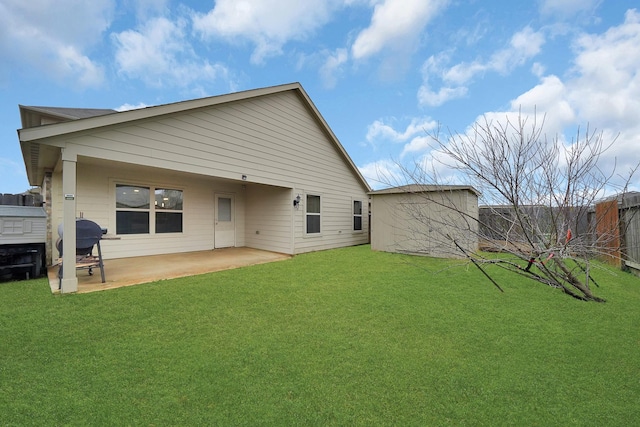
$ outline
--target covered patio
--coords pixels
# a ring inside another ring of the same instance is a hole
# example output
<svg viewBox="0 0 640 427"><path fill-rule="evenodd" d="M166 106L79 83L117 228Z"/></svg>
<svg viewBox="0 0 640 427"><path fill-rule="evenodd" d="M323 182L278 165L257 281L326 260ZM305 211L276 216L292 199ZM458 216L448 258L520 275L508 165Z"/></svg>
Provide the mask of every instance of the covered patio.
<svg viewBox="0 0 640 427"><path fill-rule="evenodd" d="M95 268L92 276L85 270L77 270L78 286L78 293L85 293L122 287L162 280L195 275L247 266L289 259L291 255L243 247L231 247L227 248L203 251L114 259L104 260L104 267L106 282L102 284L99 268ZM52 293L59 293L58 266L48 267L48 278Z"/></svg>

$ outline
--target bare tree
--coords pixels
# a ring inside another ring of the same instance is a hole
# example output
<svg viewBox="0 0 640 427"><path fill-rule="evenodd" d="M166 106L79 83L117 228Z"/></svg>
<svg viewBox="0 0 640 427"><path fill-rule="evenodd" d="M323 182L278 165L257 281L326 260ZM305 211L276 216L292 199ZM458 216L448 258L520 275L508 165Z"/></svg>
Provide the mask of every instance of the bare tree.
<svg viewBox="0 0 640 427"><path fill-rule="evenodd" d="M430 135L435 143L438 161L449 170L463 176L463 181L480 192L480 215L471 215L467 209L463 209L450 197L446 186L439 192L420 186L427 182L441 185L442 181L422 164L417 164L411 169L403 166L400 180L415 184L411 193L425 197L424 203L406 203L405 210L418 226L410 232L417 242L436 244L448 250L450 254L463 257L477 267L500 289L486 265L490 264L558 289L575 298L587 301L605 301L592 293L592 285L597 285L591 274L593 256L602 255L603 248L610 247L615 236L602 232L596 236L593 209L596 202L611 193L624 194L635 169L625 179L615 175L615 164L608 173L601 169L601 156L613 142L606 144L601 133L592 132L578 133L574 140L565 143L558 137L547 139L543 132L544 120L519 114L516 119L494 122L486 118L475 124L466 134L452 133L443 138L438 132ZM448 215L425 215L425 204L435 205L448 211ZM469 250L469 239L476 239L481 250Z"/></svg>

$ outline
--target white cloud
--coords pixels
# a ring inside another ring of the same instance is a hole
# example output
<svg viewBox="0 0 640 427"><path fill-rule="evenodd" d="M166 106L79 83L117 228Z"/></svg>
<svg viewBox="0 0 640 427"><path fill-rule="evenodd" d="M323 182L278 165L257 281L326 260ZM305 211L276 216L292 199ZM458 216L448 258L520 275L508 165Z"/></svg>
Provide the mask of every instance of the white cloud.
<svg viewBox="0 0 640 427"><path fill-rule="evenodd" d="M332 88L336 85L338 76L342 73L343 66L348 61L348 53L346 49L342 48L338 48L333 52L327 53L327 57L324 63L320 68L319 73L325 87Z"/></svg>
<svg viewBox="0 0 640 427"><path fill-rule="evenodd" d="M548 16L553 16L563 18L569 17L578 13L593 10L602 0L542 0L540 3L540 14Z"/></svg>
<svg viewBox="0 0 640 427"><path fill-rule="evenodd" d="M87 56L83 55L73 46L60 46L57 52L58 58L54 67L62 76L75 77L75 82L82 87L95 87L100 85L104 79L104 72L102 66L90 60Z"/></svg>
<svg viewBox="0 0 640 427"><path fill-rule="evenodd" d="M435 158L441 154L434 152L430 152L411 159L408 164L393 160L381 160L367 164L363 167L359 167L360 172L374 190L404 185L417 182L425 184L469 184L461 179L460 175Z"/></svg>
<svg viewBox="0 0 640 427"><path fill-rule="evenodd" d="M428 132L436 128L438 124L430 118L413 118L407 127L402 131L397 131L390 125L386 124L381 120L377 120L368 126L367 136L366 137L368 142L374 142L378 140L387 140L396 143L400 143L405 142L416 135L424 135Z"/></svg>
<svg viewBox="0 0 640 427"><path fill-rule="evenodd" d="M433 139L429 136L419 136L412 139L409 143L404 146L400 156L401 160L403 158L408 154L413 153L423 153L429 151L433 148Z"/></svg>
<svg viewBox="0 0 640 427"><path fill-rule="evenodd" d="M617 27L612 27L602 35L584 35L576 41L577 54L574 71L578 76L569 83L571 90L571 100L577 107L582 118L591 121L596 121L610 127L626 128L638 125L640 114L640 48L640 12L631 9L626 13L624 23Z"/></svg>
<svg viewBox="0 0 640 427"><path fill-rule="evenodd" d="M443 86L437 91L433 90L429 82L434 76L437 79L442 79L445 67L444 66L450 59L449 55L446 51L437 55L430 56L424 63L422 67L423 83L420 87L417 94L418 100L421 105L435 106L439 106L453 99L464 97L467 92L467 88L462 86L455 87Z"/></svg>
<svg viewBox="0 0 640 427"><path fill-rule="evenodd" d="M470 63L459 63L445 71L442 76L444 82L448 84L462 85L467 83L477 74L487 71L491 67L487 64L489 63L474 62Z"/></svg>
<svg viewBox="0 0 640 427"><path fill-rule="evenodd" d="M376 147L385 143L390 142L396 144L400 143L404 144L403 149L400 155L399 161L409 154L423 154L429 151L433 148L431 133L438 129L438 123L427 117L421 118L413 118L407 126L401 130L396 130L392 125L388 124L381 120L377 120L368 126L366 138L369 143Z"/></svg>
<svg viewBox="0 0 640 427"><path fill-rule="evenodd" d="M399 163L389 160L381 160L376 162L370 163L358 168L362 175L367 181L371 187L375 190L405 184L403 171Z"/></svg>
<svg viewBox="0 0 640 427"><path fill-rule="evenodd" d="M476 120L482 124L486 120L495 125L505 125L508 121L513 124L518 123L519 113L526 121L528 130L536 118L539 126L544 116L544 134L550 139L557 137L569 147L578 137L582 140L588 130L590 134L601 135L605 146L613 142L610 148L601 155L599 165L606 174L616 167L617 175L625 176L640 160L640 87L640 52L637 48L640 43L640 13L631 9L626 13L624 23L601 34L585 34L579 37L575 44L574 70L563 80L555 75L541 76L539 84L511 101L510 110L487 112ZM621 183L618 177L614 175L613 183ZM471 126L464 134L472 136Z"/></svg>
<svg viewBox="0 0 640 427"><path fill-rule="evenodd" d="M445 66L450 60L450 55L446 52L429 58L425 61L422 68L423 78L423 83L418 91L417 97L421 105L439 106L451 100L463 97L467 94L469 82L478 74L489 72L495 72L505 75L509 73L514 69L540 53L545 38L542 32L536 32L528 26L513 35L507 47L492 54L487 61L475 61L468 63L460 63L448 68ZM435 80L443 84L435 91L431 82Z"/></svg>
<svg viewBox="0 0 640 427"><path fill-rule="evenodd" d="M426 83L419 88L418 95L418 100L421 105L435 106L439 106L451 100L461 98L466 95L468 90L467 87L462 86L458 87L441 87L437 92L433 91Z"/></svg>
<svg viewBox="0 0 640 427"><path fill-rule="evenodd" d="M573 107L568 100L568 91L563 82L556 76L552 76L542 77L540 84L513 100L511 103L512 112L520 111L527 115L533 115L537 113L542 116L545 115L545 131L552 135L562 133L566 127L576 122L577 117Z"/></svg>
<svg viewBox="0 0 640 427"><path fill-rule="evenodd" d="M205 38L213 38L217 37L231 41L249 41L256 46L251 57L253 63L262 63L266 58L280 54L284 44L291 40L301 40L311 35L328 21L333 10L343 3L337 0L324 1L320 0L309 1L289 0L217 0L213 9L206 14L193 14L193 28Z"/></svg>
<svg viewBox="0 0 640 427"><path fill-rule="evenodd" d="M144 103L141 102L135 105L126 103L116 108L115 109L115 110L120 112L125 111L140 109L148 107L148 105Z"/></svg>
<svg viewBox="0 0 640 427"><path fill-rule="evenodd" d="M545 42L545 37L543 33L539 31L535 31L530 27L527 26L521 31L513 35L509 47L500 51L493 55L488 65L489 69L494 70L500 73L507 73L517 66L521 66L529 59L534 57L540 53L542 46Z"/></svg>
<svg viewBox="0 0 640 427"><path fill-rule="evenodd" d="M169 4L171 0L137 0L130 5L135 8L136 15L141 22L155 16L162 16L168 9Z"/></svg>
<svg viewBox="0 0 640 427"><path fill-rule="evenodd" d="M528 60L536 56L541 50L541 48L545 41L545 37L541 32L537 32L527 26L522 30L514 34L510 41L509 46L494 53L487 62L476 61L469 63L464 63L458 64L448 70L444 73L443 80L449 84L455 84L460 85L468 83L476 74L489 71L497 72L501 74L507 74L515 68L522 65Z"/></svg>
<svg viewBox="0 0 640 427"><path fill-rule="evenodd" d="M353 59L363 59L374 55L387 48L398 48L403 46L412 45L418 40L424 28L448 2L444 0L385 0L375 6L370 26L359 33L351 48Z"/></svg>
<svg viewBox="0 0 640 427"><path fill-rule="evenodd" d="M538 62L536 62L532 65L531 70L531 72L536 76L540 78L543 77L546 71L546 67L542 64Z"/></svg>
<svg viewBox="0 0 640 427"><path fill-rule="evenodd" d="M112 35L113 40L117 48L115 58L119 73L128 77L140 79L150 86L159 87L167 86L186 87L214 82L219 79L228 79L229 73L226 67L220 64L212 64L196 55L186 37L186 21L181 19L174 22L162 17L158 17L147 21L139 30L128 30Z"/></svg>
<svg viewBox="0 0 640 427"><path fill-rule="evenodd" d="M102 36L111 23L115 8L115 0L97 0L89 2L78 0L34 0L28 1L8 0L0 3L0 53L5 61L12 62L31 68L50 78L69 82L82 87L100 85L104 79L104 72L101 65L89 57L87 51L101 41Z"/></svg>
<svg viewBox="0 0 640 427"><path fill-rule="evenodd" d="M625 15L624 23L616 27L612 27L603 34L591 35L583 35L576 42L577 55L574 69L575 77L565 83L568 89L568 100L574 107L581 123L589 123L591 127L603 130L610 138L619 133L620 135L607 156L612 164L614 155L622 167L627 168L640 160L640 108L640 29L640 12L630 9Z"/></svg>
<svg viewBox="0 0 640 427"><path fill-rule="evenodd" d="M375 120L372 124L368 126L367 134L366 137L367 141L372 142L378 139L386 139L394 141L397 141L397 137L398 133L390 126L385 124L380 120Z"/></svg>

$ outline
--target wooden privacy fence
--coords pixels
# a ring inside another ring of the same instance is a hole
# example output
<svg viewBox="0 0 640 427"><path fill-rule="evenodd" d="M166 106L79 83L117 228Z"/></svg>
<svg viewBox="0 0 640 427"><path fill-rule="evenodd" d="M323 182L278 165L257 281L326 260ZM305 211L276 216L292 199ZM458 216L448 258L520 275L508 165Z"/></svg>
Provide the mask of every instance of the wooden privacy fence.
<svg viewBox="0 0 640 427"><path fill-rule="evenodd" d="M613 198L597 203L595 207L587 208L574 207L574 212L570 212L573 221L570 227L574 237L582 236L591 248L595 247L599 253L602 260L620 268L631 269L636 273L640 274L640 192L628 192ZM485 241L494 242L504 239L504 230L509 230L509 236L511 244L517 244L524 239L522 230L518 228L514 208L510 206L484 206L479 209L480 234ZM537 226L556 236L562 236L565 230L556 230L553 218L558 214L557 208L545 206L520 206L521 214L534 219Z"/></svg>
<svg viewBox="0 0 640 427"><path fill-rule="evenodd" d="M601 253L602 260L612 265L621 266L622 253L621 248L620 224L618 206L618 200L612 200L599 203L595 206L595 213L596 223L595 227L596 237L595 236L596 244Z"/></svg>
<svg viewBox="0 0 640 427"><path fill-rule="evenodd" d="M613 200L609 200L598 203L595 207L595 238L598 246L602 253L603 260L613 265L624 268L630 268L640 271L640 193L635 192L624 194Z"/></svg>

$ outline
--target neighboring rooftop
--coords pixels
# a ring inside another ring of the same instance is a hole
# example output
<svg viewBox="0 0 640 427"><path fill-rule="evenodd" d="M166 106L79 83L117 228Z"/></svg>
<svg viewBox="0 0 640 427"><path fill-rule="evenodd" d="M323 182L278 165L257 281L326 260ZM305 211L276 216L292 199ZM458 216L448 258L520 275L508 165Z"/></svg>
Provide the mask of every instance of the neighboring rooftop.
<svg viewBox="0 0 640 427"><path fill-rule="evenodd" d="M477 195L481 195L474 187L466 185L439 185L417 184L410 184L406 185L394 187L373 191L367 194L373 195L380 194L391 194L414 193L437 192L441 192L463 190L467 190Z"/></svg>
<svg viewBox="0 0 640 427"><path fill-rule="evenodd" d="M19 105L22 123L22 128L28 128L40 126L48 124L56 123L87 118L117 113L117 111L112 109L75 108L36 106L27 106Z"/></svg>

